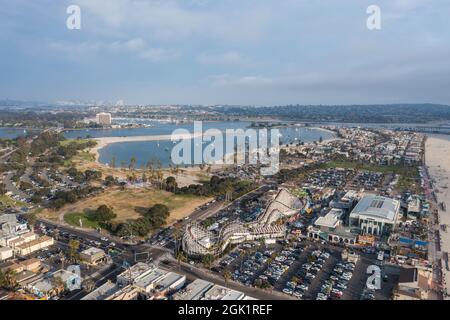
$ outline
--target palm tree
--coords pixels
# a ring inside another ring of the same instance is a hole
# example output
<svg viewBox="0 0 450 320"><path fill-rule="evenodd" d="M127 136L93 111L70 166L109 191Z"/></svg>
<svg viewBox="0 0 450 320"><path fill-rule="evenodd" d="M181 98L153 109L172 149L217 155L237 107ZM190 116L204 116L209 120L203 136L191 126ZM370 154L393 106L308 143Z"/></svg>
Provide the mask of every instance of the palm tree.
<svg viewBox="0 0 450 320"><path fill-rule="evenodd" d="M89 293L89 292L93 291L95 287L95 282L91 279L93 278L88 278L82 282L82 286L83 290Z"/></svg>
<svg viewBox="0 0 450 320"><path fill-rule="evenodd" d="M51 281L53 288L56 293L60 293L65 291L65 284L63 280L60 276L55 276L57 277L53 277Z"/></svg>
<svg viewBox="0 0 450 320"><path fill-rule="evenodd" d="M16 277L16 274L12 269L8 270L4 273L0 271L0 287L9 290L14 290L16 289L18 285Z"/></svg>
<svg viewBox="0 0 450 320"><path fill-rule="evenodd" d="M202 262L205 266L206 267L209 269L210 269L214 260L214 256L210 254L206 254L208 255L203 256Z"/></svg>
<svg viewBox="0 0 450 320"><path fill-rule="evenodd" d="M32 212L31 212L27 214L26 217L29 226L32 232L33 230L34 232L34 225L36 224L37 218L36 213Z"/></svg>
<svg viewBox="0 0 450 320"><path fill-rule="evenodd" d="M159 188L163 187L162 186L162 182L161 184L163 177L163 173L161 169L157 169L156 175L157 181L159 185Z"/></svg>
<svg viewBox="0 0 450 320"><path fill-rule="evenodd" d="M231 272L227 270L225 270L223 274L223 277L225 282L225 286L228 287L228 282L231 278Z"/></svg>
<svg viewBox="0 0 450 320"><path fill-rule="evenodd" d="M129 170L130 169L132 171L136 170L135 169L136 163L137 160L135 156L132 156L130 160Z"/></svg>
<svg viewBox="0 0 450 320"><path fill-rule="evenodd" d="M80 246L80 242L77 240L70 240L68 245L69 247L69 252L68 250L69 257L72 261L76 262L78 259L78 250Z"/></svg>

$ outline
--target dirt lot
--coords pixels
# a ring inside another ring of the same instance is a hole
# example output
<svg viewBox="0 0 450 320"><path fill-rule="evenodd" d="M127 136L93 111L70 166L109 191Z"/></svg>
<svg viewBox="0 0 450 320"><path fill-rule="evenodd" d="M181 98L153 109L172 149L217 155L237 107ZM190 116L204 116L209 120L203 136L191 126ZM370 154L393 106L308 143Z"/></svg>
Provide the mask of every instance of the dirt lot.
<svg viewBox="0 0 450 320"><path fill-rule="evenodd" d="M188 195L175 195L165 191L150 189L134 189L120 190L116 189L105 193L95 197L82 200L74 204L64 206L60 211L56 211L46 209L40 213L40 216L53 220L57 219L64 220L64 215L70 213L79 213L86 212L90 210L94 210L104 203L112 208L117 215L116 221L124 221L128 219L134 219L140 217L140 212L158 203L167 205L170 210L170 216L167 222L170 224L189 215L197 207L211 200L210 198L192 196Z"/></svg>

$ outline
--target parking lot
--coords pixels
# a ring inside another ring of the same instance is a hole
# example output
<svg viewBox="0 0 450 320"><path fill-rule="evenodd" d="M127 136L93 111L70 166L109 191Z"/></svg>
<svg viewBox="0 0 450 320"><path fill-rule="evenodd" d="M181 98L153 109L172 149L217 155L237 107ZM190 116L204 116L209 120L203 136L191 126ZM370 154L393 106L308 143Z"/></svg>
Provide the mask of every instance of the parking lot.
<svg viewBox="0 0 450 320"><path fill-rule="evenodd" d="M300 299L311 300L331 300L335 299L350 300L370 299L381 300L391 299L393 289L398 280L399 268L391 266L381 266L383 279L380 290L373 292L365 289L368 276L367 269L369 265L375 264L376 256L362 253L356 264L344 261L341 255L342 249L336 247L307 242L293 242L289 243L281 242L268 246L255 242L240 245L217 262L214 271L222 273L226 271L230 272L232 280L236 281L248 286L258 287L262 289L275 290Z"/></svg>

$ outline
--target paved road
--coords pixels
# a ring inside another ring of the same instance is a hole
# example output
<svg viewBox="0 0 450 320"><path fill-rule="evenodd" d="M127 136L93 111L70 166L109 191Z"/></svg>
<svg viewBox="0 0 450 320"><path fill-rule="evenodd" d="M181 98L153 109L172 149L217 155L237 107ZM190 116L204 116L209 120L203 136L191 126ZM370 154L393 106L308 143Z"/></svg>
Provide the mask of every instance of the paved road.
<svg viewBox="0 0 450 320"><path fill-rule="evenodd" d="M182 262L180 265L176 261L172 260L165 260L160 263L162 268L168 269L174 272L180 273L186 275L187 278L191 280L198 278L218 284L224 286L228 286L228 288L243 292L247 295L261 300L298 300L278 292L265 291L257 288L245 286L230 280L227 285L222 277L207 270L190 265Z"/></svg>
<svg viewBox="0 0 450 320"><path fill-rule="evenodd" d="M14 172L12 172L5 176L4 183L7 191L12 192L13 195L18 195L22 198L28 198L29 196L24 192L15 187L12 183L11 179L14 175Z"/></svg>

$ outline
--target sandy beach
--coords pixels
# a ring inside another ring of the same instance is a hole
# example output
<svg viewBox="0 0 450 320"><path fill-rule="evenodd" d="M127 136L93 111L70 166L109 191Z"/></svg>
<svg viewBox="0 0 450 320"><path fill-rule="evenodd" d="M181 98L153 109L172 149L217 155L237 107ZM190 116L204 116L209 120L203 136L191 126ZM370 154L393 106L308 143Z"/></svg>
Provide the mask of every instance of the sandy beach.
<svg viewBox="0 0 450 320"><path fill-rule="evenodd" d="M202 136L202 134L173 134L169 135L162 135L140 136L114 137L107 137L97 138L93 139L98 143L95 147L90 150L95 156L97 162L99 158L99 150L109 145L109 144L125 142L153 141L161 141L172 140L191 139Z"/></svg>
<svg viewBox="0 0 450 320"><path fill-rule="evenodd" d="M440 225L446 225L450 228L450 190L448 189L450 186L450 136L446 135L429 135L426 145L426 164L429 168L429 173L432 179L435 192L439 203L443 201L448 209L445 211L439 210L439 217ZM450 252L450 234L448 230L446 231L440 230L441 242L441 253ZM446 289L450 294L450 272L446 270L445 263L443 260L443 272Z"/></svg>

